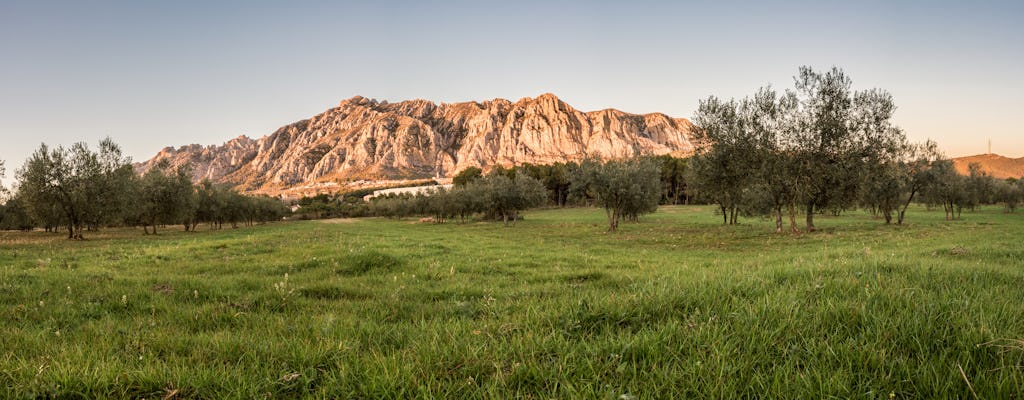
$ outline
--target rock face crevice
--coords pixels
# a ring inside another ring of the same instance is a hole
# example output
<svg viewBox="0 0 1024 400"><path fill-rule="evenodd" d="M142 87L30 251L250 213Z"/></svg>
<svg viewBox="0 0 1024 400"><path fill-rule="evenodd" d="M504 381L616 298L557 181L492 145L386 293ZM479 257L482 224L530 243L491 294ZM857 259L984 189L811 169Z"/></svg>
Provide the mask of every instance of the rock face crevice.
<svg viewBox="0 0 1024 400"><path fill-rule="evenodd" d="M448 104L417 100L389 103L356 96L312 118L281 127L273 133L256 140L241 136L218 146L187 145L177 149L165 148L151 159L136 166L143 172L162 159L169 159L172 165L191 164L195 180L205 179L235 185L244 190L268 192L319 182L450 177L468 167L490 168L496 165L507 166L524 163L544 164L578 160L590 156L607 159L649 154L685 155L692 152L692 124L684 118L672 118L660 113L637 115L610 109L582 113L550 93L513 102L504 99Z"/></svg>

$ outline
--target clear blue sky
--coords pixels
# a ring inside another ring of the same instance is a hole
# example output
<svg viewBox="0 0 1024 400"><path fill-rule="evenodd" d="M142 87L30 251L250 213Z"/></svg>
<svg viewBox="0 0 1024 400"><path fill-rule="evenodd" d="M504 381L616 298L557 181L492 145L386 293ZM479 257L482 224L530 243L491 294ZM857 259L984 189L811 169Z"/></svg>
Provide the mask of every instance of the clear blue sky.
<svg viewBox="0 0 1024 400"><path fill-rule="evenodd" d="M148 159L163 147L193 143L219 144L242 133L257 138L296 120L310 117L355 94L392 101L414 98L448 102L525 97L551 91L583 111L613 107L630 112L661 112L680 117L691 117L700 97L742 97L767 84L788 89L799 65L845 68L857 88L879 87L892 92L899 107L895 118L913 140L935 139L950 156L984 153L991 137L994 152L1019 158L1024 152L1024 2L866 1L748 2L660 2L457 1L437 3L418 1L224 1L6 1L0 2L0 159L7 160L8 179L41 142L56 145L112 137L136 160Z"/></svg>

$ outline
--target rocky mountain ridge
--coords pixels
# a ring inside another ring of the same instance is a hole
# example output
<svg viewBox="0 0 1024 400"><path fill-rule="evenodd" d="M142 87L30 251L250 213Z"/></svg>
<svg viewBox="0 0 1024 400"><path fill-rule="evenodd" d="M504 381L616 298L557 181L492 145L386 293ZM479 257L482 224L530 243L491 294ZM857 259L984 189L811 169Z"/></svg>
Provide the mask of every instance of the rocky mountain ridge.
<svg viewBox="0 0 1024 400"><path fill-rule="evenodd" d="M503 99L448 104L419 100L390 103L357 96L340 102L337 106L313 117L284 126L271 134L257 139L240 136L219 146L188 145L177 148L166 147L150 160L137 164L137 169L143 172L165 158L174 166L189 164L196 180L207 179L236 186L248 192L304 194L337 190L383 180L447 178L468 167L489 168L496 165L507 166L524 163L544 164L579 160L589 155L607 159L646 154L688 155L693 151L692 124L684 118L674 118L658 113L638 115L611 109L589 112L578 111L552 94L544 94L534 98L525 98L515 102Z"/></svg>

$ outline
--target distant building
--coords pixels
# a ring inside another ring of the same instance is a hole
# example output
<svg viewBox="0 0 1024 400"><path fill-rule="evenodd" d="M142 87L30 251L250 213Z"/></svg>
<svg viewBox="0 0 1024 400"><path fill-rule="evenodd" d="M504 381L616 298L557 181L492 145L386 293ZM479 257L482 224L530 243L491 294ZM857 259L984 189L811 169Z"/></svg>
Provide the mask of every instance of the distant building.
<svg viewBox="0 0 1024 400"><path fill-rule="evenodd" d="M421 186L411 187L396 188L377 190L370 194L363 197L363 200L367 202L373 198L380 196L384 196L392 194L406 194L415 195L427 192L441 188L445 189L449 189L453 187L453 184L444 184L440 185Z"/></svg>

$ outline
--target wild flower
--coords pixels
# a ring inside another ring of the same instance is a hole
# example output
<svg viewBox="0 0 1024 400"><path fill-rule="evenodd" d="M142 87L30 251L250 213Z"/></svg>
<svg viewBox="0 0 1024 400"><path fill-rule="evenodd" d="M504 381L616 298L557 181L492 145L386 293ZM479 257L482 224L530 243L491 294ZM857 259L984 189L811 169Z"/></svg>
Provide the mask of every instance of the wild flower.
<svg viewBox="0 0 1024 400"><path fill-rule="evenodd" d="M284 273L284 281L274 283L274 288L277 293L281 299L282 303L286 303L289 297L294 293L294 289L289 287L289 277L288 273Z"/></svg>

